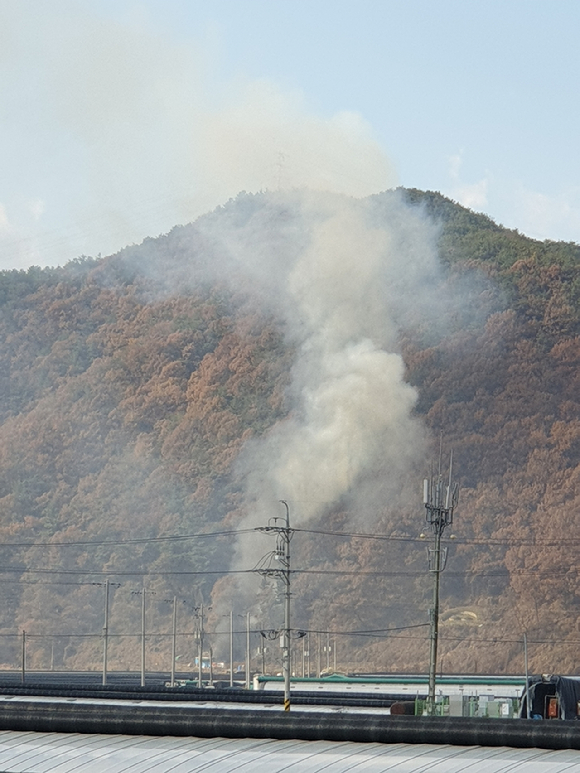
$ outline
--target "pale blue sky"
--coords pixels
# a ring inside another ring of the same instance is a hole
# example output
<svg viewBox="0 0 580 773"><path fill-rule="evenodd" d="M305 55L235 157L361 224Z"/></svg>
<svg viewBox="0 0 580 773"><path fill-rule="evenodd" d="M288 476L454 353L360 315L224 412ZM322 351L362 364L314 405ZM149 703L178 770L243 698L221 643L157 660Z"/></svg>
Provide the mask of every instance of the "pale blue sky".
<svg viewBox="0 0 580 773"><path fill-rule="evenodd" d="M164 231L245 190L301 185L329 187L359 196L397 184L438 191L533 237L580 241L580 158L578 151L580 100L580 0L169 0L0 0L0 268L61 263L80 254L103 254Z"/></svg>

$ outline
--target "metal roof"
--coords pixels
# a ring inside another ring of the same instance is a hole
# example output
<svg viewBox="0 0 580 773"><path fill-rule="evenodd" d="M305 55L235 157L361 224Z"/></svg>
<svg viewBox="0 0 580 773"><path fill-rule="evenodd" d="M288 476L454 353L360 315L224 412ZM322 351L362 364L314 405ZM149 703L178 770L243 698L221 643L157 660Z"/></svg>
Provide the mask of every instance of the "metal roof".
<svg viewBox="0 0 580 773"><path fill-rule="evenodd" d="M224 702L211 700L211 691L208 690L208 699L192 701L172 701L166 705L176 708L185 708L191 711L197 711L209 709L221 710L244 711L252 710L279 713L283 710L282 702L275 704L235 702ZM119 700L114 698L98 698L50 696L22 695L0 695L0 704L19 704L36 703L43 705L74 704L110 707L120 704ZM326 706L314 705L300 705L299 712L310 712L344 714L390 714L390 707L372 707L331 705ZM156 708L160 706L159 700L122 700L122 706L142 706Z"/></svg>
<svg viewBox="0 0 580 773"><path fill-rule="evenodd" d="M238 739L74 734L0 731L0 770L4 773L117 773L141 773L156 771L163 773L186 773L202 770L207 773L279 773L317 773L342 773L350 770L359 773L377 773L395 769L400 773L508 773L561 773L580 768L580 751L567 750L517 749L502 747L475 747L395 744L391 745L320 741Z"/></svg>

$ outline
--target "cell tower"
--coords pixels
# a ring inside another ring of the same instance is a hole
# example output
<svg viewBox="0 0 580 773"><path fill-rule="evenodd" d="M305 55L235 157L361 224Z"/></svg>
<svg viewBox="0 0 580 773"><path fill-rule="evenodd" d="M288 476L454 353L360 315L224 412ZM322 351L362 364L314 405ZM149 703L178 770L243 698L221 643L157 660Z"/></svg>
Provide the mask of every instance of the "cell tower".
<svg viewBox="0 0 580 773"><path fill-rule="evenodd" d="M424 480L423 494L426 522L434 534L434 548L428 548L429 570L433 575L434 580L433 591L433 604L430 610L430 650L428 712L432 715L435 711L435 700L439 618L440 574L446 568L448 547L441 547L441 538L445 529L453 523L454 510L458 503L459 488L458 484L452 482L453 455L451 452L448 479L444 480L441 469L441 450L440 453L438 474Z"/></svg>

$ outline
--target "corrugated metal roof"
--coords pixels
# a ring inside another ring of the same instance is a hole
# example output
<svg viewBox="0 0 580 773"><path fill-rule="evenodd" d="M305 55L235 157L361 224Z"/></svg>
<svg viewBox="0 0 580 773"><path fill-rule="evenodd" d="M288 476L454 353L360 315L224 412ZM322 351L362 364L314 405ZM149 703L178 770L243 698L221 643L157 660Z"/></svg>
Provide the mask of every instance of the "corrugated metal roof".
<svg viewBox="0 0 580 773"><path fill-rule="evenodd" d="M561 773L580 768L580 751L420 745L396 745L342 743L319 741L236 739L213 738L209 739L141 736L33 733L0 731L0 770L6 773L142 773L154 771L165 773L186 773L203 771L209 773L277 773L283 771L287 773L342 773L348 771L359 773L376 773L396 769L397 773L513 773Z"/></svg>

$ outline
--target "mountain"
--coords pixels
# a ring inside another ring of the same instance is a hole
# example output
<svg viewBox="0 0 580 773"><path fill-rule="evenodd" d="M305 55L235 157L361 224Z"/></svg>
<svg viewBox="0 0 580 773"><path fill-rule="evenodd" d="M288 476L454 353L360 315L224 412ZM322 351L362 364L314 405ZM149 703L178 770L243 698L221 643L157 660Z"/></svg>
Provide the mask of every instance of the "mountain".
<svg viewBox="0 0 580 773"><path fill-rule="evenodd" d="M148 667L169 669L172 597L178 596L181 661L193 663L201 603L210 607L205 624L214 653L227 657L227 610L251 611L253 628L275 628L280 612L272 581L250 573L256 562L236 532L265 524L254 493L266 476L263 457L279 457L278 482L292 442L310 443L312 428L305 420L335 383L352 383L359 364L340 382L337 352L395 374L381 410L347 428L351 447L340 457L334 440L315 462L308 460L323 500L310 512L293 491L290 506L302 509L293 538L293 626L312 632L312 652L319 632L331 631L342 670L426 670L431 582L425 552L428 542L420 482L443 448L445 464L451 448L461 497L452 529L444 534L449 558L442 579L441 668L447 671L523 671L523 632L528 634L531 670L574 673L580 623L575 552L580 491L580 316L578 311L580 245L534 241L430 191L388 191L355 205L345 201L306 202L299 194L244 194L197 221L103 259L81 258L61 268L0 273L0 525L4 602L0 616L0 663L9 668L19 665L21 630L26 630L29 667L100 668L105 580L110 578L110 667L138 669L142 587L147 586ZM335 264L317 263L313 255L341 253L343 237L333 241L339 228L357 236L356 272L345 279L355 293L357 277L371 265L381 282L375 299L373 273L357 303L363 317L389 294L381 341L371 314L355 337L348 329L352 309L340 294ZM339 350L320 349L331 318L345 339ZM374 436L374 427L394 402L399 413ZM322 311L319 288L331 285L331 309ZM384 250L395 256L389 265L363 260ZM342 479L332 496L322 477ZM333 361L327 370L316 370L322 358ZM269 667L279 669L273 647ZM273 499L271 516L282 515Z"/></svg>

